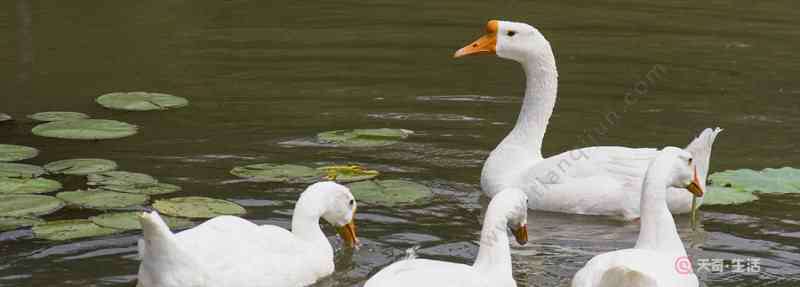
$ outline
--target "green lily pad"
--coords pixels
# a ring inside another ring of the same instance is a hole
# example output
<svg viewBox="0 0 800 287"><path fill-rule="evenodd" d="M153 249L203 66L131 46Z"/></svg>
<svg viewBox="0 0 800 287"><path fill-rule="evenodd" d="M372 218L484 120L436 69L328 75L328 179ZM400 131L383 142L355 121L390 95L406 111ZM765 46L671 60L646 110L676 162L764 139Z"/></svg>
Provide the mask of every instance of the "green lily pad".
<svg viewBox="0 0 800 287"><path fill-rule="evenodd" d="M80 219L76 220L61 220L48 222L43 224L36 225L32 228L35 238L57 241L63 241L75 239L109 235L121 232L121 230L110 228L102 227L86 219Z"/></svg>
<svg viewBox="0 0 800 287"><path fill-rule="evenodd" d="M372 181L366 181L353 183L349 185L351 192L358 201L373 204L387 206L414 204L421 204L430 200L433 196L432 190L426 186L412 182L400 180L376 180Z"/></svg>
<svg viewBox="0 0 800 287"><path fill-rule="evenodd" d="M722 205L735 205L754 201L758 199L758 196L752 193L738 189L708 185L708 192L705 193L702 203L703 206Z"/></svg>
<svg viewBox="0 0 800 287"><path fill-rule="evenodd" d="M229 201L203 197L179 197L169 199L156 201L153 206L159 213L172 216L191 218L211 218L223 215L241 215L246 213L246 209L235 203Z"/></svg>
<svg viewBox="0 0 800 287"><path fill-rule="evenodd" d="M42 112L29 115L28 114L28 118L39 121L47 122L69 120L74 120L87 119L90 117L85 114L77 112L54 111L52 112Z"/></svg>
<svg viewBox="0 0 800 287"><path fill-rule="evenodd" d="M158 180L151 176L146 174L133 172L121 171L111 171L95 174L89 174L87 177L89 185L114 185L118 186L137 185L154 185L158 183Z"/></svg>
<svg viewBox="0 0 800 287"><path fill-rule="evenodd" d="M749 192L778 193L796 193L800 192L800 170L788 167L777 169L768 168L761 171L757 171L749 169L731 170L715 173L708 177L712 184L718 186L729 187Z"/></svg>
<svg viewBox="0 0 800 287"><path fill-rule="evenodd" d="M406 138L413 133L413 131L402 129L395 129L382 128L378 129L367 129L341 130L318 133L317 138L320 142L345 147L359 147L382 146L394 144Z"/></svg>
<svg viewBox="0 0 800 287"><path fill-rule="evenodd" d="M148 195L123 193L104 190L100 189L101 190L83 190L63 192L56 194L56 197L64 201L69 204L81 207L95 209L109 209L131 207L145 204L149 199Z"/></svg>
<svg viewBox="0 0 800 287"><path fill-rule="evenodd" d="M112 109L131 111L143 111L162 110L173 109L183 107L188 105L188 100L184 98L162 93L134 92L116 92L103 95L96 99L97 103L107 108Z"/></svg>
<svg viewBox="0 0 800 287"><path fill-rule="evenodd" d="M151 195L156 195L172 193L180 191L181 187L175 185L164 183L157 183L155 184L142 184L120 185L103 185L101 189L107 190L126 193L142 194Z"/></svg>
<svg viewBox="0 0 800 287"><path fill-rule="evenodd" d="M8 163L0 162L0 177L23 178L30 178L39 177L47 172L42 168L34 165L15 163Z"/></svg>
<svg viewBox="0 0 800 287"><path fill-rule="evenodd" d="M104 159L84 158L80 159L73 159L61 160L49 163L44 166L47 171L54 174L85 175L105 172L114 170L117 168L117 164L113 161Z"/></svg>
<svg viewBox="0 0 800 287"><path fill-rule="evenodd" d="M32 226L38 224L42 223L45 221L39 218L31 217L0 217L0 231L6 231L18 229Z"/></svg>
<svg viewBox="0 0 800 287"><path fill-rule="evenodd" d="M39 151L35 148L17 145L4 144L0 144L0 162L10 162L23 160L35 157L38 155Z"/></svg>
<svg viewBox="0 0 800 287"><path fill-rule="evenodd" d="M96 224L105 227L126 230L138 230L142 228L140 224L139 215L140 217L141 212L118 212L116 213L107 213L91 217L90 220ZM172 230L180 229L184 229L192 226L194 223L188 219L166 216L161 217Z"/></svg>
<svg viewBox="0 0 800 287"><path fill-rule="evenodd" d="M88 140L117 139L137 134L138 126L114 120L98 119L84 119L80 120L59 121L44 123L36 126L32 129L32 133L38 136L65 139Z"/></svg>
<svg viewBox="0 0 800 287"><path fill-rule="evenodd" d="M64 202L53 196L20 194L21 195L0 195L0 216L9 216L13 217L26 216L38 216L50 214L60 209L64 206Z"/></svg>
<svg viewBox="0 0 800 287"><path fill-rule="evenodd" d="M0 177L0 194L4 194L8 193L15 194L32 194L53 192L61 189L62 185L58 181L42 178L10 178Z"/></svg>
<svg viewBox="0 0 800 287"><path fill-rule="evenodd" d="M0 122L2 122L9 121L13 119L10 115L4 113L0 113Z"/></svg>
<svg viewBox="0 0 800 287"><path fill-rule="evenodd" d="M319 170L301 165L285 164L278 164L264 163L232 168L230 173L236 176L262 182L295 183L312 183L320 180L325 174Z"/></svg>
<svg viewBox="0 0 800 287"><path fill-rule="evenodd" d="M333 166L323 166L316 169L324 173L327 179L342 183L346 183L362 181L372 179L380 175L379 171L365 169L358 165L337 165Z"/></svg>

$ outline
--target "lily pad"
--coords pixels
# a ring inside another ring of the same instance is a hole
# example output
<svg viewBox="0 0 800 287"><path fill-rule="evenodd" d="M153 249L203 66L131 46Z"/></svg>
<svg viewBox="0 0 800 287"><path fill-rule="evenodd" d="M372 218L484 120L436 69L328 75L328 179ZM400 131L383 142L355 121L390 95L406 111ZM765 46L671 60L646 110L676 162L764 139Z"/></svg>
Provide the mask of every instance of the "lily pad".
<svg viewBox="0 0 800 287"><path fill-rule="evenodd" d="M0 177L0 194L5 194L9 193L14 194L29 194L46 193L56 191L62 188L62 184L57 181L43 178L12 178Z"/></svg>
<svg viewBox="0 0 800 287"><path fill-rule="evenodd" d="M117 165L114 161L103 159L83 158L81 159L73 159L61 160L49 163L44 166L47 171L54 174L85 175L110 171L117 169Z"/></svg>
<svg viewBox="0 0 800 287"><path fill-rule="evenodd" d="M38 216L50 214L60 209L64 206L64 202L55 197L42 195L0 195L0 216L9 216L13 217L26 216Z"/></svg>
<svg viewBox="0 0 800 287"><path fill-rule="evenodd" d="M14 163L6 163L0 162L0 177L23 178L31 178L38 177L46 173L44 169L38 166L26 164Z"/></svg>
<svg viewBox="0 0 800 287"><path fill-rule="evenodd" d="M145 204L149 199L148 195L123 193L104 190L83 190L63 192L56 194L56 197L64 201L69 204L85 208L100 209L109 209L131 207Z"/></svg>
<svg viewBox="0 0 800 287"><path fill-rule="evenodd" d="M4 231L13 230L21 228L28 227L45 222L41 219L33 217L0 217L0 231Z"/></svg>
<svg viewBox="0 0 800 287"><path fill-rule="evenodd" d="M126 230L138 230L142 228L140 224L139 216L142 212L119 212L115 213L107 213L91 217L90 220L96 224L105 227ZM180 229L184 229L192 226L194 223L188 219L166 216L161 217L172 230Z"/></svg>
<svg viewBox="0 0 800 287"><path fill-rule="evenodd" d="M138 126L114 120L98 119L84 119L80 120L58 121L45 123L38 125L32 129L32 133L39 136L64 139L88 140L117 139L137 134Z"/></svg>
<svg viewBox="0 0 800 287"><path fill-rule="evenodd" d="M241 206L235 203L229 201L203 197L178 197L169 199L156 201L153 206L158 212L166 215L189 218L211 218L223 215L241 215L246 213L246 210Z"/></svg>
<svg viewBox="0 0 800 287"><path fill-rule="evenodd" d="M360 202L364 202L378 205L389 206L413 204L420 204L429 201L433 196L432 190L426 186L412 182L400 180L375 180L373 181L356 182L349 185L350 190L356 199Z"/></svg>
<svg viewBox="0 0 800 287"><path fill-rule="evenodd" d="M796 193L800 192L800 170L788 167L778 169L768 168L761 171L757 171L749 169L731 170L715 173L708 177L713 185L733 188L749 192L778 193Z"/></svg>
<svg viewBox="0 0 800 287"><path fill-rule="evenodd" d="M35 148L17 145L4 144L0 144L0 162L10 162L23 160L35 157L38 155L39 151Z"/></svg>
<svg viewBox="0 0 800 287"><path fill-rule="evenodd" d="M90 117L87 115L82 113L76 112L56 111L51 112L42 112L29 115L28 114L28 118L39 121L48 122L56 121L71 120L87 119Z"/></svg>
<svg viewBox="0 0 800 287"><path fill-rule="evenodd" d="M13 118L7 114L4 113L0 113L0 122L3 122L12 120Z"/></svg>
<svg viewBox="0 0 800 287"><path fill-rule="evenodd" d="M121 232L122 231L118 229L102 227L86 219L79 219L77 220L61 220L48 222L43 224L36 225L32 228L35 238L57 241L63 241L75 239L102 236L109 235Z"/></svg>
<svg viewBox="0 0 800 287"><path fill-rule="evenodd" d="M703 206L722 205L735 205L754 201L758 199L758 196L750 192L732 188L708 185L708 192L705 193L702 203Z"/></svg>
<svg viewBox="0 0 800 287"><path fill-rule="evenodd" d="M365 169L358 165L336 165L334 166L325 166L317 168L317 169L325 174L327 179L336 181L342 183L347 183L367 180L372 179L380 175L379 171Z"/></svg>
<svg viewBox="0 0 800 287"><path fill-rule="evenodd" d="M115 185L119 186L132 185L154 185L158 183L158 180L151 176L146 174L133 172L121 171L111 171L95 174L89 174L87 177L89 185Z"/></svg>
<svg viewBox="0 0 800 287"><path fill-rule="evenodd" d="M97 103L107 108L112 109L131 111L143 111L162 110L173 109L183 107L188 105L188 100L184 98L162 93L134 92L116 92L103 95L96 99Z"/></svg>
<svg viewBox="0 0 800 287"><path fill-rule="evenodd" d="M288 164L278 164L264 163L232 168L230 173L236 176L262 182L295 183L312 183L320 180L326 174L321 171L307 166Z"/></svg>
<svg viewBox="0 0 800 287"><path fill-rule="evenodd" d="M164 183L158 183L154 184L142 184L120 185L103 185L101 189L119 192L128 193L151 195L156 195L172 193L180 191L181 187L175 185Z"/></svg>
<svg viewBox="0 0 800 287"><path fill-rule="evenodd" d="M382 128L378 129L367 129L341 130L318 133L317 138L320 142L339 146L350 147L359 147L382 146L394 144L406 138L413 133L413 131L402 129L395 129Z"/></svg>

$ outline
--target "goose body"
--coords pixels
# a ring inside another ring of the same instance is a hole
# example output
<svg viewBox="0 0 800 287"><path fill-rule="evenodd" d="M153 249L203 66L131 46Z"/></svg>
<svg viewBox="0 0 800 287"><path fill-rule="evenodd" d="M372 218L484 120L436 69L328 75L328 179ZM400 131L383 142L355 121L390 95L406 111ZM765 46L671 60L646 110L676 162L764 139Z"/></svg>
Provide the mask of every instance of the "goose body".
<svg viewBox="0 0 800 287"><path fill-rule="evenodd" d="M471 265L424 259L408 259L396 262L381 270L366 282L365 287L404 287L408 286L421 287L457 287L512 287L517 285L512 276L511 258L507 228L512 227L517 240L522 245L527 241L527 196L521 190L511 189L500 192L490 203L483 222L479 251L475 263Z"/></svg>
<svg viewBox="0 0 800 287"><path fill-rule="evenodd" d="M699 284L697 277L691 270L691 266L682 242L677 232L674 220L667 206L667 194L670 188L688 188L688 192L702 196L701 185L691 163L691 153L669 146L659 153L649 166L642 192L641 209L641 225L639 237L634 248L615 251L598 255L591 259L574 277L572 283L572 287L645 287L668 286L695 287Z"/></svg>
<svg viewBox="0 0 800 287"><path fill-rule="evenodd" d="M173 234L156 212L141 215L144 237L140 242L140 256L142 260L138 275L140 287L189 287L212 286L216 287L279 286L307 286L334 272L333 249L317 223L321 217L340 227L343 238L350 244L355 244L355 233L352 221L355 204L352 196L347 188L331 182L313 184L303 193L297 203L292 220L292 232L277 226L267 225L260 226L241 218L232 216L222 216L211 219L194 228Z"/></svg>
<svg viewBox="0 0 800 287"><path fill-rule="evenodd" d="M473 54L494 53L498 56L520 62L526 75L526 90L521 110L514 128L491 153L484 164L481 176L481 189L490 197L507 188L520 188L528 193L531 209L591 215L606 215L631 219L639 218L639 202L641 186L648 163L659 153L654 148L633 148L614 146L597 146L571 150L546 158L540 153L547 126L556 102L558 79L555 58L549 43L537 29L527 24L493 20L488 23L486 35L456 52L455 58ZM697 159L694 164L698 170L698 176L704 181L707 174L712 145L721 128L705 130L685 148ZM691 211L692 196L678 188L670 192L668 202L672 213L685 213Z"/></svg>

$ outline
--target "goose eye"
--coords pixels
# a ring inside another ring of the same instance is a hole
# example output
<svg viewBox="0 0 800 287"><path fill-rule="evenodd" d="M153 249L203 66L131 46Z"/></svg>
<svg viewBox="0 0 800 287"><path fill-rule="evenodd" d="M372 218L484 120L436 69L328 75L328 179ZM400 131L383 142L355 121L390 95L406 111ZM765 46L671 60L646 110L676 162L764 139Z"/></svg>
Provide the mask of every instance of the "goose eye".
<svg viewBox="0 0 800 287"><path fill-rule="evenodd" d="M507 34L507 36L512 37L517 33L514 31L508 31Z"/></svg>
<svg viewBox="0 0 800 287"><path fill-rule="evenodd" d="M353 206L355 202L354 203L354 199L352 199L349 201L349 205L352 206Z"/></svg>
<svg viewBox="0 0 800 287"><path fill-rule="evenodd" d="M688 159L688 164L691 165L692 165L693 159L691 158Z"/></svg>

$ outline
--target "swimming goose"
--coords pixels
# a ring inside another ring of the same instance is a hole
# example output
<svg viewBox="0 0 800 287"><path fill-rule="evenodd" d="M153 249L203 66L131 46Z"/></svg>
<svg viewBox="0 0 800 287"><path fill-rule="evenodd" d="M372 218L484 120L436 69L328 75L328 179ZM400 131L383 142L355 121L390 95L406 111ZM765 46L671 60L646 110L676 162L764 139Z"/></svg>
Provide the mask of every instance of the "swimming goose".
<svg viewBox="0 0 800 287"><path fill-rule="evenodd" d="M242 218L231 216L222 216L211 219L194 228L173 234L156 212L143 213L140 218L144 233L143 240L139 241L142 261L139 270L137 287L218 287L307 286L334 272L333 248L320 228L319 221L321 217L338 228L338 232L348 246L355 246L357 242L353 220L356 203L348 188L332 182L321 182L309 186L301 195L295 206L291 224L291 231L272 225L259 226Z"/></svg>
<svg viewBox="0 0 800 287"><path fill-rule="evenodd" d="M485 35L454 53L455 58L477 54L492 54L519 62L522 66L526 76L526 89L521 111L513 129L492 152L484 164L481 176L481 189L490 197L511 186L527 191L531 209L579 214L616 216L629 220L638 218L641 187L647 165L657 155L657 150L650 148L632 148L613 146L599 146L576 149L546 158L542 156L541 150L543 138L556 101L558 77L555 59L550 44L536 28L524 23L492 20L488 22ZM694 160L693 165L698 171L698 177L704 188L710 159L711 148L720 129L706 129L687 146L686 150L693 154ZM676 188L668 192L668 204L672 213L686 213L691 211L693 196Z"/></svg>
<svg viewBox="0 0 800 287"><path fill-rule="evenodd" d="M703 191L697 175L692 166L692 154L674 147L667 147L661 151L648 167L642 190L640 233L634 248L615 251L595 256L573 277L572 287L637 287L678 286L685 287L698 286L698 279L691 269L691 263L688 258L682 242L677 232L674 220L667 207L666 198L669 188L684 188L698 196L703 196Z"/></svg>
<svg viewBox="0 0 800 287"><path fill-rule="evenodd" d="M516 286L512 273L511 258L507 228L511 229L518 243L524 245L527 241L527 197L523 191L516 189L508 189L497 194L491 201L486 211L481 234L480 245L476 261L471 265L424 259L408 259L396 262L381 270L367 281L364 287L424 287L428 286L495 287L507 287Z"/></svg>

